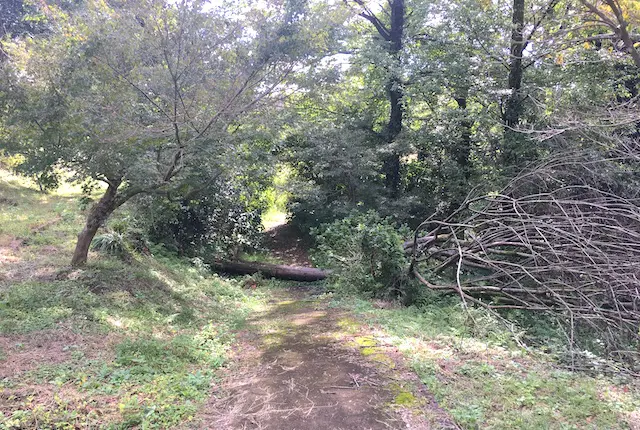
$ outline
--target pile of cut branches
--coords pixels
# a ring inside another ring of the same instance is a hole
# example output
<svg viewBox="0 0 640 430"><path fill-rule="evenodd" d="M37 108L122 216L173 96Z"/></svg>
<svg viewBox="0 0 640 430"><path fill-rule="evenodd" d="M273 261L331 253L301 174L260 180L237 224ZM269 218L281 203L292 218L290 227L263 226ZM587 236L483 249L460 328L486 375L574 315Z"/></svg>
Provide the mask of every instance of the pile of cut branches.
<svg viewBox="0 0 640 430"><path fill-rule="evenodd" d="M637 197L639 173L638 156L622 148L604 155L596 152L576 152L555 157L516 178L499 193L468 198L459 210L445 219L426 219L415 232L411 270L418 280L431 289L459 294L464 302L469 301L493 310L516 309L552 313L567 325L572 345L577 326L587 327L598 336L610 355L621 347L637 341L640 318L640 201Z"/></svg>

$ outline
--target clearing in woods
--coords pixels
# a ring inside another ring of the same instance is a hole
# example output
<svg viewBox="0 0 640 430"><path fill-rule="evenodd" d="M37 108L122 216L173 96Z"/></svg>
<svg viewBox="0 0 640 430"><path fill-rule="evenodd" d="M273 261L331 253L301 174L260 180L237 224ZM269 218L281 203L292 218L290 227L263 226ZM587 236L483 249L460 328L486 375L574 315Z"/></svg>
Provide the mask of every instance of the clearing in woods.
<svg viewBox="0 0 640 430"><path fill-rule="evenodd" d="M464 312L456 298L438 298L409 308L393 303L327 294L320 286L214 275L204 265L164 253L161 248L153 248L153 255L139 255L129 261L93 252L88 267L71 270L65 267L73 251L74 239L85 215L77 208L81 190L69 186L53 194L41 193L32 185L0 169L0 428L15 429L47 428L110 429L144 428L277 429L531 429L640 429L640 390L635 379L621 372L596 374L568 371L550 354L526 352L512 341L512 333L477 308ZM287 224L269 231L269 255L253 257L300 265L308 264L307 246ZM537 338L545 348L554 338L540 326ZM128 213L122 212L113 222L125 222Z"/></svg>

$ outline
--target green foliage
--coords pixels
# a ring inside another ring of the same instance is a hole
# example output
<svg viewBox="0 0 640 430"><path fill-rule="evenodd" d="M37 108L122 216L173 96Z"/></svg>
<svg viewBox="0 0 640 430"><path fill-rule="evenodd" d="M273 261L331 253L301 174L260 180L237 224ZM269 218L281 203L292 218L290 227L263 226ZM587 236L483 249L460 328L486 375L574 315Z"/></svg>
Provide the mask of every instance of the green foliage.
<svg viewBox="0 0 640 430"><path fill-rule="evenodd" d="M149 255L149 242L144 231L135 225L140 224L130 216L125 216L112 220L109 224L106 232L95 237L92 242L91 247L94 251L117 257L130 263L136 253L145 255Z"/></svg>
<svg viewBox="0 0 640 430"><path fill-rule="evenodd" d="M167 340L145 337L127 340L116 347L116 353L115 366L128 368L132 374L147 375L153 375L165 373L172 373L178 370L185 370L186 366L192 364L205 363L214 368L221 367L226 347L223 343L219 343L221 338L215 330L213 336L195 336L179 335Z"/></svg>
<svg viewBox="0 0 640 430"><path fill-rule="evenodd" d="M313 232L317 244L313 259L320 265L334 269L337 288L345 292L359 292L378 297L393 297L405 294L409 282L407 270L408 263L402 247L403 238L409 234L406 227L398 226L389 219L382 217L373 210L364 213L354 212L348 217L323 225Z"/></svg>
<svg viewBox="0 0 640 430"><path fill-rule="evenodd" d="M256 293L252 299L244 294L241 281L226 281L174 257L167 257L159 253L155 258L145 257L143 263L124 264L117 260L101 260L91 268L76 274L73 280L46 282L16 283L0 293L0 332L18 334L46 329L56 331L60 325L72 327L81 336L105 336L109 332L122 339L110 349L109 345L87 351L98 358L88 358L74 343L68 346L72 352L69 360L59 364L45 364L31 371L12 376L0 382L1 388L28 387L32 384L52 384L57 393L54 401L45 403L36 397L10 399L12 412L0 418L0 427L15 428L75 428L83 426L125 428L140 426L147 428L171 428L194 418L202 402L208 397L215 370L224 365L235 331L243 322L251 308L259 303ZM99 401L107 395L118 403L104 404ZM105 407L114 407L107 417L100 415Z"/></svg>
<svg viewBox="0 0 640 430"><path fill-rule="evenodd" d="M261 210L250 206L251 202L244 198L235 190L220 190L220 194L211 194L187 201L171 201L166 199L149 197L140 199L137 203L137 211L150 240L182 255L192 256L205 255L207 259L217 256L225 257L236 256L243 250L253 250L260 244L262 228Z"/></svg>
<svg viewBox="0 0 640 430"><path fill-rule="evenodd" d="M115 232L108 232L95 237L92 242L92 249L96 251L123 258L128 258L129 252L122 234L119 233Z"/></svg>
<svg viewBox="0 0 640 430"><path fill-rule="evenodd" d="M129 2L86 1L78 10L69 11L44 5L42 12L57 23L46 37L18 39L2 47L9 55L1 64L0 95L0 141L9 153L22 156L16 169L37 179L43 189L58 186L62 171L70 171L78 182L93 180L110 185L102 213L89 212L91 224L103 224L119 206L136 196L152 193L183 201L182 207L193 207L192 200L206 201L208 215L220 201L201 197L199 191L214 188L229 197L229 190L241 184L253 193L272 164L256 155L270 152L270 129L280 115L254 116L254 111L271 109L282 86L295 85L299 73L292 73L294 63L297 69L322 57L331 38L327 32L330 24L302 1L243 7L232 1L205 8L202 1L174 3L161 0L140 0ZM252 225L254 219L241 219L253 202L235 201L231 217L239 220L235 225ZM199 232L174 232L186 246L198 247ZM214 243L225 242L227 231L223 228ZM179 223L191 211L175 210ZM87 256L77 255L73 264L83 264Z"/></svg>

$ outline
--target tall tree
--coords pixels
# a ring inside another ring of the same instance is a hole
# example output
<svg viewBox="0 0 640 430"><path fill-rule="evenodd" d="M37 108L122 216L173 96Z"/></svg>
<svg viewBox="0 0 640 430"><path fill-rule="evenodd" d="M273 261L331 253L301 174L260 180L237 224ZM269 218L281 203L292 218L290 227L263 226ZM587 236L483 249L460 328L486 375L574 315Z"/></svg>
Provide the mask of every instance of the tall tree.
<svg viewBox="0 0 640 430"><path fill-rule="evenodd" d="M580 0L580 2L588 11L592 15L585 20L607 28L614 34L602 34L590 37L591 40L599 40L614 37L622 42L625 51L629 54L636 66L640 68L640 52L637 47L637 44L640 40L640 36L631 32L631 29L640 27L640 6L636 1L622 0L604 0L600 1ZM630 22L633 18L636 22Z"/></svg>
<svg viewBox="0 0 640 430"><path fill-rule="evenodd" d="M385 84L389 105L389 114L387 124L382 134L384 141L391 147L402 130L404 113L403 98L403 81L400 75L401 67L401 56L403 49L403 43L406 9L404 0L388 0L388 9L382 13L389 16L388 24L384 22L361 0L353 0L362 9L358 15L371 23L384 43L386 51L390 61L385 61L388 69L388 76ZM392 148L384 160L383 171L385 178L385 184L391 196L395 197L399 196L401 185L401 171L400 154L397 150Z"/></svg>
<svg viewBox="0 0 640 430"><path fill-rule="evenodd" d="M530 45L536 33L540 30L547 19L551 17L560 0L550 0L547 4L542 6L538 16L533 15L528 34L524 31L527 26L525 13L526 9L525 0L513 0L511 22L511 32L508 67L508 84L509 94L504 104L502 112L502 120L505 126L504 141L501 151L501 161L506 168L514 167L518 169L522 167L534 157L533 151L526 151L522 146L531 147L523 136L518 134L517 129L520 124L524 110L524 105L527 94L523 93L522 88L525 68L535 64L535 52L532 56L534 60L527 65L524 64L524 53Z"/></svg>

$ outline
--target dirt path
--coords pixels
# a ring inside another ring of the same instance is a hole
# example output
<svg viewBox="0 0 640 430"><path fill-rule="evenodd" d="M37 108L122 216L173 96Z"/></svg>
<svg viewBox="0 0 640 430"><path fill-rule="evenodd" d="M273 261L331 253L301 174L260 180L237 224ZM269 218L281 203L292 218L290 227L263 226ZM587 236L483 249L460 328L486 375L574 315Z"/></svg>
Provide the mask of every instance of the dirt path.
<svg viewBox="0 0 640 430"><path fill-rule="evenodd" d="M251 319L247 328L240 333L235 354L236 367L231 371L218 398L214 396L206 408L207 414L202 417L201 428L216 429L326 430L331 429L442 429L457 428L427 395L392 353L394 349L388 346L388 351L365 333L346 311L330 308L328 299L301 288L270 291L275 297L266 309Z"/></svg>
<svg viewBox="0 0 640 430"><path fill-rule="evenodd" d="M308 255L309 239L304 237L298 228L290 224L281 224L265 232L265 245L273 255L277 257L286 264L300 266L312 266Z"/></svg>

